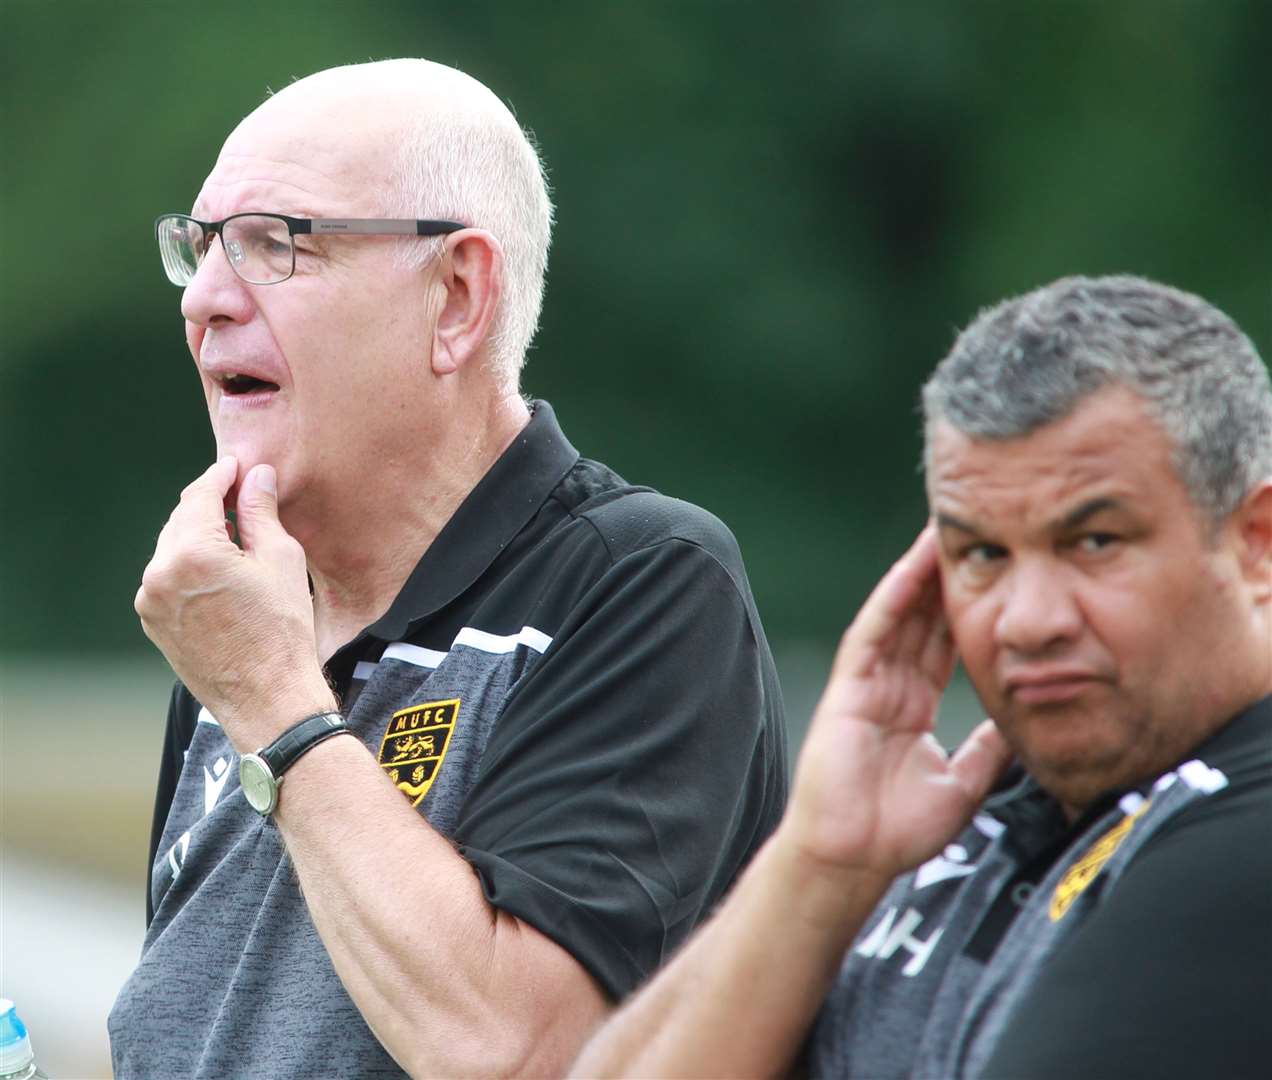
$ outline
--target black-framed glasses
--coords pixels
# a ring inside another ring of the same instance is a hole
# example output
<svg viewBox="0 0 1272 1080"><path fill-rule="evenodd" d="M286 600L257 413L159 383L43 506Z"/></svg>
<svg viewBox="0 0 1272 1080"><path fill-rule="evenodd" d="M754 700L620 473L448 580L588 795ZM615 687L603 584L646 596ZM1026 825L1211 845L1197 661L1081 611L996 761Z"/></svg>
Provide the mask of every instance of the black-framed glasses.
<svg viewBox="0 0 1272 1080"><path fill-rule="evenodd" d="M467 227L454 221L423 219L308 219L269 213L239 213L218 221L206 222L184 214L162 214L155 220L155 230L165 271L171 283L183 287L190 284L207 253L213 236L219 235L230 267L243 281L260 285L278 283L291 278L295 268L295 234L394 235L438 236L451 233Z"/></svg>

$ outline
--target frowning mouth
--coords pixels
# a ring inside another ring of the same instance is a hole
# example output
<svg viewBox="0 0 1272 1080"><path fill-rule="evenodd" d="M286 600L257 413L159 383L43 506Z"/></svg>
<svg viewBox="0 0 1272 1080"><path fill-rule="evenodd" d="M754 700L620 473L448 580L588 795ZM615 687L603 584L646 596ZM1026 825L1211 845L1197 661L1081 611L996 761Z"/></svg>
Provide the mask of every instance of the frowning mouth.
<svg viewBox="0 0 1272 1080"><path fill-rule="evenodd" d="M1096 685L1099 680L1091 676L1077 674L1050 678L1023 680L1015 682L1009 686L1010 695L1019 703L1030 705L1044 705L1065 703L1080 697Z"/></svg>

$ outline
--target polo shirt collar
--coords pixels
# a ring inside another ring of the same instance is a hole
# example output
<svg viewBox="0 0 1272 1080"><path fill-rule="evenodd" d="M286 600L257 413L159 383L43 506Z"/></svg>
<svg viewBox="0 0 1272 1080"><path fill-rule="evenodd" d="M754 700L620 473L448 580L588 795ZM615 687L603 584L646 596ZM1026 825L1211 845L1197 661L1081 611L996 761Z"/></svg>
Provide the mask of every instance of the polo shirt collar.
<svg viewBox="0 0 1272 1080"><path fill-rule="evenodd" d="M469 588L528 523L580 457L564 435L548 402L531 401L532 416L527 424L460 505L421 558L387 612L361 634L389 641L404 637L410 623L439 611Z"/></svg>
<svg viewBox="0 0 1272 1080"><path fill-rule="evenodd" d="M1227 724L1210 737L1189 756L1202 758L1209 765L1216 765L1222 769L1230 768L1240 763L1249 756L1252 744L1262 742L1268 746L1268 733L1272 728L1272 694L1255 701L1240 712Z"/></svg>

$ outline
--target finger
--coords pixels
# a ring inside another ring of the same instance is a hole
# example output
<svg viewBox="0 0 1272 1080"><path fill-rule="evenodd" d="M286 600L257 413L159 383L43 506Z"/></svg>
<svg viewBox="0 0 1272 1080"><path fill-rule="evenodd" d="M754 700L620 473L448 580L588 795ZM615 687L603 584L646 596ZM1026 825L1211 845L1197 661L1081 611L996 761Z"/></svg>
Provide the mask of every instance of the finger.
<svg viewBox="0 0 1272 1080"><path fill-rule="evenodd" d="M245 550L256 549L267 543L278 533L283 531L278 515L276 474L274 468L267 464L258 464L251 469L239 487L235 518L239 537Z"/></svg>
<svg viewBox="0 0 1272 1080"><path fill-rule="evenodd" d="M182 491L181 498L168 523L183 529L191 526L211 528L219 536L224 530L224 498L237 479L238 461L232 456L227 456L218 460Z"/></svg>
<svg viewBox="0 0 1272 1080"><path fill-rule="evenodd" d="M950 760L950 769L971 802L978 806L989 793L995 782L1012 760L1012 752L995 723L988 719L981 722L963 742Z"/></svg>
<svg viewBox="0 0 1272 1080"><path fill-rule="evenodd" d="M200 544L207 540L218 542L227 539L224 514L216 509L217 494L222 486L233 484L237 471L237 460L231 456L219 460L183 489L180 500L170 514L157 538L151 565L162 565L193 540Z"/></svg>
<svg viewBox="0 0 1272 1080"><path fill-rule="evenodd" d="M938 610L929 624L927 637L918 661L919 668L937 690L944 690L950 679L957 661L957 652L953 636L943 610Z"/></svg>
<svg viewBox="0 0 1272 1080"><path fill-rule="evenodd" d="M182 493L182 500L185 501L191 497L204 499L215 498L223 499L236 479L238 471L237 458L231 454L220 458L206 469L200 476L186 486Z"/></svg>
<svg viewBox="0 0 1272 1080"><path fill-rule="evenodd" d="M939 580L934 576L924 582L919 594L902 617L890 646L886 640L879 645L881 653L890 654L895 661L917 667L921 666L924 653L934 631L945 624L940 592Z"/></svg>
<svg viewBox="0 0 1272 1080"><path fill-rule="evenodd" d="M889 639L896 635L907 616L919 610L930 582L937 579L937 546L935 530L930 524L919 535L915 542L902 558L897 561L872 592L843 638L835 663L833 674L845 677L856 677L866 674L879 649L895 643Z"/></svg>

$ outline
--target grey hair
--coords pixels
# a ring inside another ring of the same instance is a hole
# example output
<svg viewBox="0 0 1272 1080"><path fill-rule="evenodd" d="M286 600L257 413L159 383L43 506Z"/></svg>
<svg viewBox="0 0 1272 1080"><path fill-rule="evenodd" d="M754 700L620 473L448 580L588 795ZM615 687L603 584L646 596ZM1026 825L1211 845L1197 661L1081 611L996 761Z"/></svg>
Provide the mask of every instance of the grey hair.
<svg viewBox="0 0 1272 1080"><path fill-rule="evenodd" d="M1173 444L1175 466L1195 506L1215 525L1221 523L1259 482L1272 477L1272 378L1250 340L1227 315L1197 296L1138 277L1114 276L1097 278L1067 277L983 311L958 337L921 392L925 424L925 466L930 473L933 430L942 421L973 438L1003 440L1022 436L1066 416L1085 398L1108 384L1122 385L1139 395Z"/></svg>
<svg viewBox="0 0 1272 1080"><path fill-rule="evenodd" d="M488 231L497 239L505 254L503 292L493 320L489 363L494 375L505 388L515 390L528 348L539 325L554 215L546 173L531 134L521 128L511 116L492 116L490 111L457 110L443 117L432 111L403 133L385 209L389 216L450 219ZM399 241L397 263L408 268L420 268L441 252L444 238Z"/></svg>

